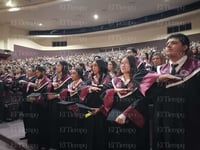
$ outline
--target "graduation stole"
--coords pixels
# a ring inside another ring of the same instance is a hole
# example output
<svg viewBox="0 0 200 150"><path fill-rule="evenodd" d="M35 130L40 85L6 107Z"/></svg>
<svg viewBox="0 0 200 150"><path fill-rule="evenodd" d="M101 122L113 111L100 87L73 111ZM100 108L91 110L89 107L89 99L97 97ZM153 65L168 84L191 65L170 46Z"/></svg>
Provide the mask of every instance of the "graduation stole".
<svg viewBox="0 0 200 150"><path fill-rule="evenodd" d="M93 76L92 84L90 85L97 87L103 87L103 84L105 84L111 81L113 79L107 75L103 74L102 77L103 79L100 84L98 80L96 77L97 76Z"/></svg>
<svg viewBox="0 0 200 150"><path fill-rule="evenodd" d="M128 81L128 83L125 83L123 76L119 76L121 77L114 78L112 81L112 84L115 90L116 89L120 88L124 89L122 88L128 89L126 93L123 93L117 92L117 95L121 98L122 98L126 97L130 95L135 91L137 90L137 86L136 88L133 83L134 82Z"/></svg>
<svg viewBox="0 0 200 150"><path fill-rule="evenodd" d="M80 80L75 84L74 80L71 84L68 85L68 92L69 92L71 97L78 93L78 90L81 84L83 84L83 83L82 79L78 79Z"/></svg>
<svg viewBox="0 0 200 150"><path fill-rule="evenodd" d="M123 84L122 78L118 77L114 78L112 81L113 87L115 88L106 90L104 98L104 104L105 114L109 112L109 111L112 107L112 106L114 99L115 89L118 88L124 88L125 85L125 89L126 88L131 90L127 90L127 93L122 93L124 94L118 93L116 94L121 98L127 97L128 96L135 92L138 89L143 96L145 96L146 91L151 87L154 82L155 84L157 77L158 79L158 74L154 72L142 71L144 72L139 71L141 72L136 73L133 78L133 82L129 82L128 84L124 85Z"/></svg>
<svg viewBox="0 0 200 150"><path fill-rule="evenodd" d="M28 83L26 87L26 92L28 92L30 88L30 83L34 82L35 78L35 76L34 76L30 79L27 78L26 80Z"/></svg>
<svg viewBox="0 0 200 150"><path fill-rule="evenodd" d="M41 80L37 79L36 82L37 87L33 89L35 90L33 91L37 91L36 92L40 90L47 85L48 85L49 81L50 80L46 77L45 77Z"/></svg>
<svg viewBox="0 0 200 150"><path fill-rule="evenodd" d="M58 86L53 88L55 89L53 90L56 90L63 86L69 79L71 79L70 75L67 74L67 76L66 74L62 80L58 80L57 76L56 75L54 79L55 79L57 80L53 82L59 83L58 84Z"/></svg>
<svg viewBox="0 0 200 150"><path fill-rule="evenodd" d="M200 62L197 60L191 58L187 58L187 60L186 61L180 69L179 71L178 69L177 75L179 75L184 78L185 77L189 75L194 71L200 67ZM162 74L170 74L170 64L168 63L163 65L159 68L161 69L158 71Z"/></svg>
<svg viewBox="0 0 200 150"><path fill-rule="evenodd" d="M103 100L104 102L104 110L103 112L106 116L112 107L114 101L115 89L119 88L123 88L130 89L129 91L128 89L126 93L123 93L117 92L117 94L119 97L120 98L124 98L130 95L136 91L137 90L137 86L136 88L133 83L129 81L130 82L124 83L123 77L121 75L120 77L116 77L112 79L112 84L114 88L112 89L110 89L106 90L105 95Z"/></svg>
<svg viewBox="0 0 200 150"><path fill-rule="evenodd" d="M111 81L111 77L107 76L106 77L104 73L103 75L103 79L101 83L100 84L97 78L94 78L97 76L94 76L92 82L91 81L91 86L102 88L103 86L103 84L105 84ZM86 97L89 92L89 90L90 86L85 86L87 87L82 88L79 95L81 101L84 101Z"/></svg>
<svg viewBox="0 0 200 150"><path fill-rule="evenodd" d="M178 73L178 76L179 74L181 78L182 76L182 80L180 81L174 82L166 85L166 88L169 88L174 86L179 85L187 81L193 77L200 72L200 61L195 59L189 58L188 58L184 64L177 73Z"/></svg>
<svg viewBox="0 0 200 150"><path fill-rule="evenodd" d="M192 74L197 71L200 67L200 61L189 58L188 58L184 64L178 72L178 74L182 76L183 78L188 76Z"/></svg>

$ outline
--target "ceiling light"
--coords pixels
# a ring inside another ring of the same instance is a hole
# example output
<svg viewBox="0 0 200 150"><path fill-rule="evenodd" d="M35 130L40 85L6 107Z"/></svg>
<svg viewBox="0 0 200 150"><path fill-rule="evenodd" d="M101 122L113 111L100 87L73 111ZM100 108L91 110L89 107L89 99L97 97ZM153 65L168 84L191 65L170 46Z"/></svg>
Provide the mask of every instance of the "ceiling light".
<svg viewBox="0 0 200 150"><path fill-rule="evenodd" d="M8 0L6 3L6 6L9 7L13 7L13 5L12 0Z"/></svg>
<svg viewBox="0 0 200 150"><path fill-rule="evenodd" d="M19 8L9 8L8 11L11 12L19 11L21 9Z"/></svg>
<svg viewBox="0 0 200 150"><path fill-rule="evenodd" d="M34 35L29 37L34 37L47 38L53 38L62 37L62 35Z"/></svg>
<svg viewBox="0 0 200 150"><path fill-rule="evenodd" d="M40 26L43 26L43 24L41 23L37 24Z"/></svg>
<svg viewBox="0 0 200 150"><path fill-rule="evenodd" d="M72 0L63 0L64 2L68 2Z"/></svg>
<svg viewBox="0 0 200 150"><path fill-rule="evenodd" d="M93 17L96 21L99 17L97 14L94 14Z"/></svg>

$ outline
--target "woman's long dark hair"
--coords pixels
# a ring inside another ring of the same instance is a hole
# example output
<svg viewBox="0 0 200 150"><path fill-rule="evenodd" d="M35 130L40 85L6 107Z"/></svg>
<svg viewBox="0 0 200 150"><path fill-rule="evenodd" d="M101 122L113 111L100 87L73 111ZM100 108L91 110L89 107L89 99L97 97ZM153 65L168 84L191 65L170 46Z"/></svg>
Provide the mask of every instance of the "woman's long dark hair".
<svg viewBox="0 0 200 150"><path fill-rule="evenodd" d="M125 58L127 58L130 66L130 77L131 81L133 81L133 77L135 73L136 75L137 71L136 58L133 56L132 55L128 55L128 56L123 57L120 62L121 64L121 61ZM118 75L119 76L121 76L123 73L122 74L121 70L120 68Z"/></svg>
<svg viewBox="0 0 200 150"><path fill-rule="evenodd" d="M100 84L107 75L108 71L107 66L107 62L106 62L102 59L97 59L93 61L96 62L99 68L99 72L100 76L98 83L99 82ZM91 75L94 76L94 74Z"/></svg>
<svg viewBox="0 0 200 150"><path fill-rule="evenodd" d="M82 79L83 80L84 79L83 74L83 69L81 67L77 67L71 70L75 70L78 74L81 80Z"/></svg>
<svg viewBox="0 0 200 150"><path fill-rule="evenodd" d="M86 71L86 68L84 63L80 63L79 66L83 69L81 70Z"/></svg>
<svg viewBox="0 0 200 150"><path fill-rule="evenodd" d="M62 78L68 74L69 74L69 72L68 68L69 64L65 61L59 61L58 64L59 62L62 66Z"/></svg>
<svg viewBox="0 0 200 150"><path fill-rule="evenodd" d="M116 74L118 70L118 67L116 62L112 60L108 61L112 63L114 73Z"/></svg>

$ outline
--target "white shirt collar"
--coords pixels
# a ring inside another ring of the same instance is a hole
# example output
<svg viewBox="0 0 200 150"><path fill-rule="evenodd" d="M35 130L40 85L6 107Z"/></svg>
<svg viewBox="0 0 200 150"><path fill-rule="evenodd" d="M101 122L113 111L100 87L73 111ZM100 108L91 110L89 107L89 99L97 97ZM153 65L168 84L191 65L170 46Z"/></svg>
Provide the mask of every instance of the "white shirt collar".
<svg viewBox="0 0 200 150"><path fill-rule="evenodd" d="M187 56L186 55L184 56L177 61L175 62L173 62L169 60L170 67L170 71L172 69L171 66L171 64L178 64L178 66L176 68L176 72L180 70L180 69L186 61L187 60Z"/></svg>

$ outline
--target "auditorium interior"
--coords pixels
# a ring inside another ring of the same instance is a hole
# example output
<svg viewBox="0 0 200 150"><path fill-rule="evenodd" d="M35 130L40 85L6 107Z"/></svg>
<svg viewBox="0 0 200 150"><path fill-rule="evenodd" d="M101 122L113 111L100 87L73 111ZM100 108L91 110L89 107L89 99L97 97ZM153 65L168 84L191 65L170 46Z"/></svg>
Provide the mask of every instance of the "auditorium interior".
<svg viewBox="0 0 200 150"><path fill-rule="evenodd" d="M195 60L197 66L200 66L200 0L155 0L151 1L141 0L13 0L0 0L0 150L99 150L179 150L200 150L198 138L190 142L187 137L192 137L194 132L184 120L188 116L199 111L195 106L200 106L199 102L190 103L188 95L199 100L197 89L188 91L190 86L199 87L199 67L195 68L192 73L186 69L176 76L165 76L156 70L172 61L165 52L170 46L170 39L180 41L183 49L187 46L187 54L183 54L183 58ZM126 73L123 68L127 69L127 61L130 68L130 81L125 82ZM166 126L161 127L163 124L158 121L161 117L175 119L167 121ZM183 106L178 115L172 108L178 108L177 103ZM111 111L115 109L115 105L121 112L116 112L117 116L111 116ZM163 78L170 78L169 82L159 85ZM166 108L170 107L169 112L159 103L167 103ZM155 105L152 99L156 97L158 101ZM137 73L144 76L137 79ZM190 40L184 44L186 36ZM183 96L178 95L181 88ZM192 123L200 125L199 120ZM175 118L182 123L176 124ZM153 78L145 80L148 75ZM166 91L162 88L166 83ZM167 135L173 132L173 137ZM165 93L163 97L157 95ZM193 111L189 106L195 107ZM176 103L172 107L170 103ZM137 67L141 64L143 68ZM118 84L114 83L123 80ZM185 135L180 138L180 134ZM195 132L200 133L199 129ZM114 94L111 89L114 89Z"/></svg>

